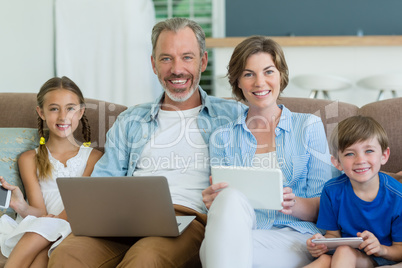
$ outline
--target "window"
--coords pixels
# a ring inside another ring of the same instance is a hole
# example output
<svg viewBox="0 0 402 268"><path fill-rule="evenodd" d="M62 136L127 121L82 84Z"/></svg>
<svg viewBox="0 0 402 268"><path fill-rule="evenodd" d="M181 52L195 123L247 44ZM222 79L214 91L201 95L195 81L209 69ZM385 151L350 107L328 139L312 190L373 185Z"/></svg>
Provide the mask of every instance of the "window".
<svg viewBox="0 0 402 268"><path fill-rule="evenodd" d="M213 16L212 12L213 8L213 0L153 0L155 8L156 22L169 18L176 17L185 17L195 21L200 24L204 31L207 37L212 37L214 29L213 28ZM213 54L212 50L208 50L209 62L207 68L203 73L201 77L200 85L208 94L212 94L213 76Z"/></svg>

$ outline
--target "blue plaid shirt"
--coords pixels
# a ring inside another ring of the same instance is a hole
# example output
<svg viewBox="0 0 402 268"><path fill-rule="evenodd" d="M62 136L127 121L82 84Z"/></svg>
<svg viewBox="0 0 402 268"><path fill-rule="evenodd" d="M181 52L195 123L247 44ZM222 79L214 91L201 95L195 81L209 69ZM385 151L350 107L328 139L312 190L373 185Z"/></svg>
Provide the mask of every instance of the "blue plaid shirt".
<svg viewBox="0 0 402 268"><path fill-rule="evenodd" d="M278 105L282 110L280 120L275 130L275 136L276 154L280 169L282 170L284 177L284 187L290 187L295 195L300 197L307 198L320 197L325 182L332 178L330 156L325 131L322 122L320 118L311 114L293 113L282 105ZM211 165L242 166L252 166L252 161L256 151L257 146L257 142L255 138L247 127L245 122L248 111L247 109L244 114L235 121L218 129L211 137L210 142L210 157ZM261 209L256 210L257 226L258 229L269 229L273 226L278 227L290 227L302 233L309 233L313 234L319 232L314 223L303 221L290 215L286 215L278 211Z"/></svg>
<svg viewBox="0 0 402 268"><path fill-rule="evenodd" d="M157 118L164 96L163 92L161 96L152 103L141 104L131 107L120 114L115 122L108 132L105 147L105 153L95 166L91 177L116 176L132 176L136 168L138 160L143 152L144 146L148 143L158 127ZM245 105L235 101L209 96L199 87L202 103L199 114L197 118L197 125L206 144L208 145L211 134L219 127L225 125L234 120L245 111ZM207 212L205 206L202 200L202 189L185 189L192 195L196 194L198 197L197 204L192 204L192 208L203 207L203 213ZM205 175L205 187L209 186L209 177ZM165 177L169 178L168 173Z"/></svg>

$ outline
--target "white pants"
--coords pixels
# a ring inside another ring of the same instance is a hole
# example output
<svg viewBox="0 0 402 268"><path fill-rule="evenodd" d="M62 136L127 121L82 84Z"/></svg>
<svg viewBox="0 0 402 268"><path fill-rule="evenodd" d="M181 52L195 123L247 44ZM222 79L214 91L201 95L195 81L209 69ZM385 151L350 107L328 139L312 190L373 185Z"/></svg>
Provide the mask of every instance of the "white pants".
<svg viewBox="0 0 402 268"><path fill-rule="evenodd" d="M269 230L256 230L256 217L253 209L243 194L236 190L228 188L221 191L214 201L208 213L208 219L205 233L205 237L200 250L200 256L203 267L210 268L222 268L271 267L277 268L284 267L288 268L295 267L301 267L311 262L313 259L306 247L306 240L311 237L311 234L302 234L290 228L273 228Z"/></svg>

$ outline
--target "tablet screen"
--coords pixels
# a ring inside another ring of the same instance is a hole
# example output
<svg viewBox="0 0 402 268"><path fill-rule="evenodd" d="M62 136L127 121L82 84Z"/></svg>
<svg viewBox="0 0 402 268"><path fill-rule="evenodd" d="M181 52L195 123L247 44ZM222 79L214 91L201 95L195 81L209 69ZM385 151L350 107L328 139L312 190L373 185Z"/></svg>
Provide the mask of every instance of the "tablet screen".
<svg viewBox="0 0 402 268"><path fill-rule="evenodd" d="M227 187L232 187L242 192L248 199L254 209L265 209L280 210L282 209L283 195L283 176L280 169L271 169L225 166L212 166L211 169L213 183L226 182L230 185Z"/></svg>

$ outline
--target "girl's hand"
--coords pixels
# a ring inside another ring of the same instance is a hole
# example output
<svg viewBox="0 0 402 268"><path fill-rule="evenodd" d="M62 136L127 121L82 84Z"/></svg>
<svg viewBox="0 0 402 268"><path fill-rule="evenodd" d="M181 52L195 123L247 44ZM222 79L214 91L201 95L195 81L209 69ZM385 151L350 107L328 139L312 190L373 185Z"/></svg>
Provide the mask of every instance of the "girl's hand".
<svg viewBox="0 0 402 268"><path fill-rule="evenodd" d="M372 233L366 230L367 231L361 232L363 233L359 232L357 234L358 237L362 237L364 241L360 244L359 249L364 249L365 253L368 255L382 256L383 254L384 249L382 245L380 243L377 237Z"/></svg>
<svg viewBox="0 0 402 268"><path fill-rule="evenodd" d="M283 200L282 205L283 209L279 211L285 214L291 215L293 211L293 210L296 203L296 197L291 188L290 187L286 187L284 188L283 189Z"/></svg>
<svg viewBox="0 0 402 268"><path fill-rule="evenodd" d="M27 205L28 205L25 200L23 194L18 186L15 186L8 183L4 178L0 176L0 182L4 188L11 191L11 195L10 202L9 206L17 212L17 213Z"/></svg>
<svg viewBox="0 0 402 268"><path fill-rule="evenodd" d="M311 237L311 238L306 241L307 248L311 255L316 258L327 252L328 250L326 245L322 244L317 245L312 242L312 239L317 239L324 238L324 236L319 233L316 234Z"/></svg>
<svg viewBox="0 0 402 268"><path fill-rule="evenodd" d="M204 190L202 191L203 201L208 210L212 204L212 203L221 190L227 187L228 185L228 184L224 182L213 184L212 183L212 178L211 175L209 179L211 185Z"/></svg>
<svg viewBox="0 0 402 268"><path fill-rule="evenodd" d="M62 219L67 221L67 215L64 209L60 214L56 215L52 214L45 215L42 217L46 217L55 218Z"/></svg>

